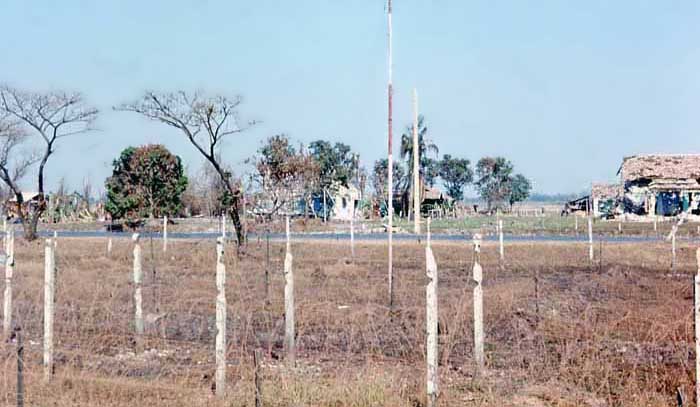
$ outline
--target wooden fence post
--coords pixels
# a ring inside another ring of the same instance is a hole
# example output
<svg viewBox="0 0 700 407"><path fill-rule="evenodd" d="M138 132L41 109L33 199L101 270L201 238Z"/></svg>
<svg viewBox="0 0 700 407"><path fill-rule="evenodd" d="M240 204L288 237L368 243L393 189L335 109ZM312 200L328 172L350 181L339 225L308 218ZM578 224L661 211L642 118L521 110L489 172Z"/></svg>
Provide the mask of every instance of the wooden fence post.
<svg viewBox="0 0 700 407"><path fill-rule="evenodd" d="M12 301L13 297L12 286L12 282L14 270L14 232L12 229L5 239L6 246L5 251L6 255L5 264L5 287L4 296L3 319L3 338L7 339L10 337L12 326L12 311L13 305Z"/></svg>
<svg viewBox="0 0 700 407"><path fill-rule="evenodd" d="M590 215L588 218L588 227L589 247L589 260L591 264L593 264L594 258L593 238L592 225L592 218Z"/></svg>
<svg viewBox="0 0 700 407"><path fill-rule="evenodd" d="M294 288L294 280L292 263L293 259L291 249L290 224L289 217L286 217L286 253L284 265L285 285L285 346L287 354L287 361L290 366L295 366L296 355L295 342Z"/></svg>
<svg viewBox="0 0 700 407"><path fill-rule="evenodd" d="M140 235L136 233L131 237L134 243L133 254L133 272L134 294L134 321L135 331L137 338L137 343L139 343L144 332L143 314L142 305L142 283L143 279L142 260L142 255L140 241Z"/></svg>
<svg viewBox="0 0 700 407"><path fill-rule="evenodd" d="M168 229L167 231L168 225L168 218L166 214L163 219L163 252L167 252L168 240Z"/></svg>
<svg viewBox="0 0 700 407"><path fill-rule="evenodd" d="M226 330L227 308L227 303L225 291L226 275L226 270L224 260L224 238L222 237L217 240L216 253L217 251L216 278L217 293L216 304L216 328L217 326L215 355L216 357L216 395L223 398L226 392Z"/></svg>
<svg viewBox="0 0 700 407"><path fill-rule="evenodd" d="M473 290L474 312L474 356L476 364L476 373L480 376L484 368L484 342L483 319L483 293L482 289L483 271L480 262L481 238L481 234L475 234L473 238L474 250L474 255L473 278L475 286Z"/></svg>
<svg viewBox="0 0 700 407"><path fill-rule="evenodd" d="M51 239L46 239L45 244L44 305L44 337L43 352L44 380L49 382L53 373L54 357L53 335L54 319L55 273L55 242Z"/></svg>
<svg viewBox="0 0 700 407"><path fill-rule="evenodd" d="M575 213L574 215L575 223L575 234L578 235L579 229L578 221L578 217Z"/></svg>
<svg viewBox="0 0 700 407"><path fill-rule="evenodd" d="M110 237L108 238L107 247L107 257L111 257L111 256L113 245L112 237Z"/></svg>
<svg viewBox="0 0 700 407"><path fill-rule="evenodd" d="M16 350L17 354L17 367L16 396L16 403L17 407L24 407L24 377L23 373L24 367L24 348L22 335L21 328L17 327L15 330L15 334L17 346Z"/></svg>
<svg viewBox="0 0 700 407"><path fill-rule="evenodd" d="M255 407L262 407L262 386L261 379L260 364L261 356L260 351L256 349L253 354L254 362L254 374L255 396Z"/></svg>
<svg viewBox="0 0 700 407"><path fill-rule="evenodd" d="M428 283L426 287L426 296L427 350L426 354L427 368L427 391L428 407L434 407L437 405L438 385L438 269L430 244L430 238L428 237L425 251L426 253L426 274L428 279ZM428 218L428 236L430 236L430 218Z"/></svg>

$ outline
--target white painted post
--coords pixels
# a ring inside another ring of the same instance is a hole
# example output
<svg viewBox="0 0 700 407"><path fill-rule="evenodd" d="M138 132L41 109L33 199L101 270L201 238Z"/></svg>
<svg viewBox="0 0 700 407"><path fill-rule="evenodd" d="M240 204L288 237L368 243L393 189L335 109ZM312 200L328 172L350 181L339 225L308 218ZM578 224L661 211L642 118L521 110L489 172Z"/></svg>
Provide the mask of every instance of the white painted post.
<svg viewBox="0 0 700 407"><path fill-rule="evenodd" d="M483 275L483 271L480 262L481 238L481 234L475 234L473 239L474 249L473 279L476 285L473 290L474 312L474 356L476 364L477 375L481 374L484 368L484 342L483 319L483 291L482 287Z"/></svg>
<svg viewBox="0 0 700 407"><path fill-rule="evenodd" d="M589 259L592 264L594 260L593 235L592 228L592 218L590 215L588 218L588 225L589 245Z"/></svg>
<svg viewBox="0 0 700 407"><path fill-rule="evenodd" d="M164 215L163 222L163 252L167 252L168 240L168 233L167 229L168 223L168 217Z"/></svg>
<svg viewBox="0 0 700 407"><path fill-rule="evenodd" d="M622 226L621 222L618 222L618 233L621 234L622 232Z"/></svg>
<svg viewBox="0 0 700 407"><path fill-rule="evenodd" d="M575 232L578 236L579 229L578 218L578 216L574 214L575 222Z"/></svg>
<svg viewBox="0 0 700 407"><path fill-rule="evenodd" d="M12 230L9 235L6 235L5 240L6 247L5 250L6 257L5 262L5 285L4 296L3 319L3 338L8 339L10 336L12 328L12 281L14 269L14 233Z"/></svg>
<svg viewBox="0 0 700 407"><path fill-rule="evenodd" d="M502 219L499 219L498 223L499 237L499 248L500 260L501 264L503 264L505 259L504 256L504 248L503 227L503 223Z"/></svg>
<svg viewBox="0 0 700 407"><path fill-rule="evenodd" d="M140 240L140 235L136 233L131 237L134 243L133 254L133 271L134 293L134 320L135 332L137 336L137 340L139 342L144 332L144 328L142 304L142 281L143 277L142 266L142 258Z"/></svg>
<svg viewBox="0 0 700 407"><path fill-rule="evenodd" d="M351 257L354 261L355 255L354 232L354 222L355 212L353 208L353 211L350 222L350 235L351 253Z"/></svg>
<svg viewBox="0 0 700 407"><path fill-rule="evenodd" d="M226 237L226 220L225 213L222 213L221 218L221 236L225 241Z"/></svg>
<svg viewBox="0 0 700 407"><path fill-rule="evenodd" d="M671 235L672 253L672 271L675 275L676 271L676 236L678 228L678 226L674 225L672 229Z"/></svg>
<svg viewBox="0 0 700 407"><path fill-rule="evenodd" d="M223 397L226 392L226 330L227 308L227 303L225 291L226 271L224 260L224 238L218 238L216 247L217 253L216 278L217 293L216 304L216 328L217 326L215 355L216 357L216 376L215 380L216 386L216 396Z"/></svg>
<svg viewBox="0 0 700 407"><path fill-rule="evenodd" d="M55 281L55 245L52 239L46 239L45 244L44 304L44 333L43 354L44 376L44 381L50 381L52 375L54 362L53 357L53 352L54 348L53 343L54 311Z"/></svg>
<svg viewBox="0 0 700 407"><path fill-rule="evenodd" d="M296 355L295 342L294 287L294 280L292 263L293 259L291 249L291 242L289 217L286 217L286 253L284 265L285 285L285 345L287 356L287 362L291 367L295 366Z"/></svg>
<svg viewBox="0 0 700 407"><path fill-rule="evenodd" d="M429 232L430 218L428 218L428 236L426 248L426 274L428 279L428 283L426 287L426 311L427 333L426 353L427 371L427 391L428 407L433 407L437 406L438 385L438 269L430 244L430 236Z"/></svg>
<svg viewBox="0 0 700 407"><path fill-rule="evenodd" d="M110 237L108 238L107 247L107 256L110 257L112 252L113 244L112 237Z"/></svg>

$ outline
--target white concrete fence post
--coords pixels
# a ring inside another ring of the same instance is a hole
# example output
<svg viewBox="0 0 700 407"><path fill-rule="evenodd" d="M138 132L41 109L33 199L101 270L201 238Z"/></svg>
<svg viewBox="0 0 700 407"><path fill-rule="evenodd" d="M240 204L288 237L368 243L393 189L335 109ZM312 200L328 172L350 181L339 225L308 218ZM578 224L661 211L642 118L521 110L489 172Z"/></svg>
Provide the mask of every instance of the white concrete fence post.
<svg viewBox="0 0 700 407"><path fill-rule="evenodd" d="M137 341L140 341L144 332L144 328L142 304L142 283L143 279L142 260L142 254L139 234L135 233L132 237L134 243L133 254L133 272L134 294L134 320L135 332L137 336Z"/></svg>
<svg viewBox="0 0 700 407"><path fill-rule="evenodd" d="M672 257L672 271L675 275L676 271L676 251L677 253L676 246L676 236L678 228L678 226L674 225L672 229L671 235Z"/></svg>
<svg viewBox="0 0 700 407"><path fill-rule="evenodd" d="M285 306L285 348L287 355L287 361L290 366L295 366L296 360L295 337L294 288L294 279L292 263L293 259L291 249L290 222L289 217L286 217L286 254L284 264L285 288L284 292Z"/></svg>
<svg viewBox="0 0 700 407"><path fill-rule="evenodd" d="M426 273L428 280L426 288L426 314L427 332L426 351L427 373L427 391L428 407L433 407L437 406L438 389L438 269L430 244L430 218L428 218L427 229L428 227L428 235L426 249Z"/></svg>
<svg viewBox="0 0 700 407"><path fill-rule="evenodd" d="M217 241L216 251L217 255L216 272L216 285L217 289L216 308L216 323L217 331L215 340L216 372L215 376L216 390L217 397L223 397L226 392L226 331L227 309L227 303L225 291L226 275L226 269L224 259L224 240L222 236Z"/></svg>
<svg viewBox="0 0 700 407"><path fill-rule="evenodd" d="M354 261L355 257L355 247L354 230L354 226L355 210L353 209L351 218L350 223L350 235L351 253L351 257Z"/></svg>
<svg viewBox="0 0 700 407"><path fill-rule="evenodd" d="M593 234L592 223L592 218L590 215L588 218L588 227L589 247L589 260L592 264L594 260Z"/></svg>
<svg viewBox="0 0 700 407"><path fill-rule="evenodd" d="M43 352L44 380L48 382L51 378L53 372L54 360L54 346L53 339L54 317L55 279L55 242L51 239L46 239L45 244L44 302L44 335Z"/></svg>
<svg viewBox="0 0 700 407"><path fill-rule="evenodd" d="M499 239L499 253L501 265L503 265L503 264L505 260L504 251L504 247L503 226L503 220L499 219L498 223Z"/></svg>
<svg viewBox="0 0 700 407"><path fill-rule="evenodd" d="M698 248L696 252L696 257L698 268L696 275L694 277L694 319L695 341L695 361L696 379L695 383L696 405L700 405L700 248Z"/></svg>
<svg viewBox="0 0 700 407"><path fill-rule="evenodd" d="M10 337L12 329L12 311L13 305L12 301L13 297L12 286L12 282L14 271L14 232L12 229L5 237L5 252L6 256L5 261L5 286L4 295L3 318L3 338L7 339Z"/></svg>
<svg viewBox="0 0 700 407"><path fill-rule="evenodd" d="M481 234L475 234L473 238L474 252L473 280L475 284L473 291L474 327L474 355L477 371L477 375L481 375L483 371L485 363L484 350L483 311L483 291L482 287L483 275L483 271L480 264L481 238Z"/></svg>
<svg viewBox="0 0 700 407"><path fill-rule="evenodd" d="M225 213L222 213L221 218L221 236L225 241L226 237L226 220Z"/></svg>
<svg viewBox="0 0 700 407"><path fill-rule="evenodd" d="M167 252L168 242L168 218L166 214L163 219L163 252Z"/></svg>
<svg viewBox="0 0 700 407"><path fill-rule="evenodd" d="M109 237L107 243L107 257L111 257L113 246L113 244L112 237Z"/></svg>

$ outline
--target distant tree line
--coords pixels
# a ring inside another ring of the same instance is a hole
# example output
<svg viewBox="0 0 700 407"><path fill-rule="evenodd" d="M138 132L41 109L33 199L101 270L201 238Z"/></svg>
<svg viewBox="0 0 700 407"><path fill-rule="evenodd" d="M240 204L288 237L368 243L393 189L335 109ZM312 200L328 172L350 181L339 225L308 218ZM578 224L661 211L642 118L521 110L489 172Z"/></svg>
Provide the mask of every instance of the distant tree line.
<svg viewBox="0 0 700 407"><path fill-rule="evenodd" d="M181 91L169 93L146 91L138 99L113 107L116 111L129 112L162 124L185 139L203 160L204 166L189 181L180 159L160 144L126 148L114 161L112 174L105 182L105 208L114 219L133 218L151 218L167 215L202 213L227 215L234 225L239 243L246 240L240 218L244 209L267 219L282 211L297 211L301 204L304 215L326 216L338 191L356 189L373 210L387 203L387 159L381 159L363 166L357 153L347 144L319 139L306 145L292 142L287 135L281 134L267 138L247 162L253 170L248 175L237 177L222 157L220 149L224 139L244 133L256 124L256 120L243 120L239 112L242 98ZM27 92L1 84L0 89L0 179L13 199L16 215L24 226L26 239L35 239L38 223L47 210L45 179L48 164L62 140L67 137L92 131L99 112L78 93L56 91L46 92ZM469 159L448 154L439 156L439 147L430 139L426 119L421 115L417 121L418 146L413 145L413 126L407 126L400 140L399 160L394 163L395 184L391 196L401 204L395 205L399 214L410 216L412 208L414 150L418 152L418 190L421 195L440 183L451 202L462 202L466 187L473 185L487 205L487 210L506 209L529 196L532 184L525 176L514 172L513 163L502 157L483 157L472 167ZM34 174L33 188L37 191L29 203L19 183L30 174ZM81 198L89 209L90 196ZM323 201L322 214L318 213L319 201Z"/></svg>

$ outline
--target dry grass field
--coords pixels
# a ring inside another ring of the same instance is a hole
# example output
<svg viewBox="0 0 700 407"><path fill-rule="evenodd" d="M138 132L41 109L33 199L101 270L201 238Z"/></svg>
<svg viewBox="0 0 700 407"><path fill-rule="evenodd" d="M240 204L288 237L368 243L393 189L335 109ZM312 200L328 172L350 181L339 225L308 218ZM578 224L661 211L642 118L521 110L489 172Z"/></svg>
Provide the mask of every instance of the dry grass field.
<svg viewBox="0 0 700 407"><path fill-rule="evenodd" d="M160 241L144 240L144 307L147 335L143 349L137 349L132 323L131 241L116 239L111 257L106 257L106 240L61 238L57 250L56 366L54 380L46 385L42 379L41 352L43 321L43 243L16 241L15 322L21 326L25 344L26 405L39 406L254 406L253 351L262 351L263 406L422 406L425 402L425 263L423 245L402 241L395 247L396 309L391 314L387 307L386 248L382 242L358 242L356 261L351 261L348 242L307 242L293 244L295 273L298 363L295 368L285 366L283 347L283 243L271 243L269 298L265 293L266 243L252 240L238 262L232 245L227 252L229 315L229 396L222 402L213 397L215 289L215 243L211 241L170 241L168 254L163 254ZM440 339L440 406L673 406L678 387L692 400L694 375L692 300L692 274L696 271L694 247L685 241L679 243L678 276L670 273L670 246L661 243L596 245L596 264L589 265L586 245L567 243L522 243L506 245L506 267L499 269L496 245L486 244L483 251L487 372L475 378L472 357L471 247L464 243L433 243L439 269ZM6 343L2 349L3 374L0 378L0 405L15 405L15 343Z"/></svg>

